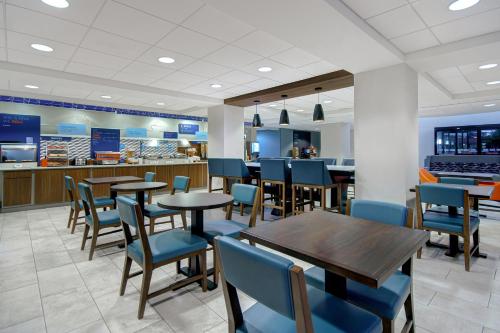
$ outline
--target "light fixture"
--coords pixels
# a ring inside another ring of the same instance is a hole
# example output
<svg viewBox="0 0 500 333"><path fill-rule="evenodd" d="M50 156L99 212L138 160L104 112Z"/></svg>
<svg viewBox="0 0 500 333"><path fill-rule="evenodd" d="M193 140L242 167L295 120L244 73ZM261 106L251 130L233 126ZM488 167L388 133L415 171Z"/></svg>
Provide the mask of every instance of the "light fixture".
<svg viewBox="0 0 500 333"><path fill-rule="evenodd" d="M492 107L496 105L497 104L492 103L490 104L486 104L482 106L486 107Z"/></svg>
<svg viewBox="0 0 500 333"><path fill-rule="evenodd" d="M170 57L161 57L157 59L159 60L158 61L162 63L170 64L175 62L175 59L174 59Z"/></svg>
<svg viewBox="0 0 500 333"><path fill-rule="evenodd" d="M494 68L498 66L498 64L494 63L489 63L491 64L486 64L479 66L480 71L481 70L490 69Z"/></svg>
<svg viewBox="0 0 500 333"><path fill-rule="evenodd" d="M157 102L156 104L159 106L163 106L166 104L163 102Z"/></svg>
<svg viewBox="0 0 500 333"><path fill-rule="evenodd" d="M257 69L259 70L257 71L265 73L267 72L271 72L272 70L272 68L267 66L264 66Z"/></svg>
<svg viewBox="0 0 500 333"><path fill-rule="evenodd" d="M324 114L322 106L319 101L320 90L323 88L319 87L314 89L317 91L318 97L318 103L316 104L314 108L313 119L314 122L323 122L324 120Z"/></svg>
<svg viewBox="0 0 500 333"><path fill-rule="evenodd" d="M30 84L26 85L23 87L30 89L39 89L39 87L35 85L28 85Z"/></svg>
<svg viewBox="0 0 500 333"><path fill-rule="evenodd" d="M497 81L493 81L487 82L487 85L495 85L500 84L500 80L495 80Z"/></svg>
<svg viewBox="0 0 500 333"><path fill-rule="evenodd" d="M104 99L111 99L112 97L108 95L101 95L100 97Z"/></svg>
<svg viewBox="0 0 500 333"><path fill-rule="evenodd" d="M303 112L305 110L301 109L298 109L295 111L299 112Z"/></svg>
<svg viewBox="0 0 500 333"><path fill-rule="evenodd" d="M330 100L324 100L323 103L325 104L329 104L333 102Z"/></svg>
<svg viewBox="0 0 500 333"><path fill-rule="evenodd" d="M287 97L288 97L287 95L283 95L281 96L283 99L283 108L281 111L279 123L279 125L284 126L288 126L289 124L289 120L288 111L286 110L286 106L285 102Z"/></svg>
<svg viewBox="0 0 500 333"><path fill-rule="evenodd" d="M277 106L276 104L271 104L268 106L273 108Z"/></svg>
<svg viewBox="0 0 500 333"><path fill-rule="evenodd" d="M211 84L211 87L217 89L222 87L222 85L217 83L213 83L215 84Z"/></svg>
<svg viewBox="0 0 500 333"><path fill-rule="evenodd" d="M44 52L53 52L53 48L49 46L41 44L33 43L35 44L31 44L31 47L36 50Z"/></svg>
<svg viewBox="0 0 500 333"><path fill-rule="evenodd" d="M262 127L262 124L260 116L258 113L258 104L260 101L258 100L256 100L254 101L255 105L255 113L253 117L252 126L252 127L257 128Z"/></svg>
<svg viewBox="0 0 500 333"><path fill-rule="evenodd" d="M50 6L58 8L67 8L69 5L68 1L64 0L42 0L42 2Z"/></svg>
<svg viewBox="0 0 500 333"><path fill-rule="evenodd" d="M466 9L471 7L477 4L481 0L450 0L448 8L452 11L458 11Z"/></svg>

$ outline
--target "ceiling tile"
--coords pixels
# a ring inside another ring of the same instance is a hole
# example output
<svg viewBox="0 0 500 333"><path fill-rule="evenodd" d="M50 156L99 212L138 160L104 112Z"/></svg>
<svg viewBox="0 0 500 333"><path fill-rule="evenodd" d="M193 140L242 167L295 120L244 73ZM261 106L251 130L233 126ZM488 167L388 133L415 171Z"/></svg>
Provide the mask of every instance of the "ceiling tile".
<svg viewBox="0 0 500 333"><path fill-rule="evenodd" d="M56 86L51 90L51 95L69 98L85 99L92 91L90 88L88 89L77 88L65 86Z"/></svg>
<svg viewBox="0 0 500 333"><path fill-rule="evenodd" d="M199 60L183 68L183 71L208 78L212 78L221 75L230 71L231 69L220 65L200 60Z"/></svg>
<svg viewBox="0 0 500 333"><path fill-rule="evenodd" d="M118 72L115 70L108 69L90 65L77 63L76 62L72 62L67 65L65 71L68 72L86 75L90 76L94 76L104 78L110 78Z"/></svg>
<svg viewBox="0 0 500 333"><path fill-rule="evenodd" d="M196 58L200 58L222 47L224 43L218 40L196 32L184 28L180 26L171 32L164 38L158 42L157 46L170 50L176 50L176 51L190 56Z"/></svg>
<svg viewBox="0 0 500 333"><path fill-rule="evenodd" d="M28 93L43 94L49 94L52 88L52 82L47 81L28 75L22 75L15 78L11 78L9 84L11 90L19 91ZM26 88L25 85L35 85L39 87L38 89L34 89Z"/></svg>
<svg viewBox="0 0 500 333"><path fill-rule="evenodd" d="M150 0L146 1L142 0L115 0L117 1L140 10L175 23L180 23L202 6L203 6L203 2L200 0Z"/></svg>
<svg viewBox="0 0 500 333"><path fill-rule="evenodd" d="M8 61L10 62L24 64L33 66L40 67L48 68L58 70L63 70L67 62L66 60L57 59L46 55L39 55L31 53L27 53L11 49L8 49Z"/></svg>
<svg viewBox="0 0 500 333"><path fill-rule="evenodd" d="M426 29L419 31L402 36L401 36L391 40L392 43L396 45L403 53L407 53L439 45L439 42L429 29Z"/></svg>
<svg viewBox="0 0 500 333"><path fill-rule="evenodd" d="M0 30L0 47L5 47L5 30L1 29Z"/></svg>
<svg viewBox="0 0 500 333"><path fill-rule="evenodd" d="M176 91L180 91L184 89L189 86L189 84L178 82L174 82L165 78L154 82L149 86L151 86L163 89L173 90Z"/></svg>
<svg viewBox="0 0 500 333"><path fill-rule="evenodd" d="M474 82L470 84L474 87L474 89L477 91L497 90L500 90L500 89L499 85L488 85L486 81L484 82Z"/></svg>
<svg viewBox="0 0 500 333"><path fill-rule="evenodd" d="M105 0L70 0L70 6L64 9L58 9L45 4L41 1L27 0L8 0L7 3L21 7L31 9L35 11L40 12L56 17L89 26L96 16Z"/></svg>
<svg viewBox="0 0 500 333"><path fill-rule="evenodd" d="M173 24L124 5L114 2L108 1L99 14L92 27L94 27L132 39L151 44L155 44L164 36L175 27Z"/></svg>
<svg viewBox="0 0 500 333"><path fill-rule="evenodd" d="M319 75L328 73L336 71L342 69L328 62L321 60L301 67L299 69L303 71L312 75Z"/></svg>
<svg viewBox="0 0 500 333"><path fill-rule="evenodd" d="M234 68L238 68L254 62L263 58L255 53L251 53L240 48L228 45L224 47L205 57L205 60L225 66L229 66Z"/></svg>
<svg viewBox="0 0 500 333"><path fill-rule="evenodd" d="M233 44L239 47L260 55L266 57L270 56L277 53L281 52L292 47L292 45L265 32L258 30L260 31L255 31L249 34L234 42Z"/></svg>
<svg viewBox="0 0 500 333"><path fill-rule="evenodd" d="M269 59L263 59L249 65L242 67L242 71L243 70L249 73L255 73L260 76L283 83L287 83L306 78L311 76L310 74L297 69L295 69L277 62ZM264 73L258 72L258 68L264 66L268 66L272 68L271 72Z"/></svg>
<svg viewBox="0 0 500 333"><path fill-rule="evenodd" d="M281 63L294 68L300 67L320 60L319 58L298 48L294 47L294 48L289 49L278 54L271 56L270 58Z"/></svg>
<svg viewBox="0 0 500 333"><path fill-rule="evenodd" d="M97 90L92 92L87 98L89 100L93 100L101 102L106 104L109 103L114 103L120 99L124 97L123 95L118 93L114 93L104 88L104 89ZM108 95L112 97L111 99L104 99L100 96L104 96L102 95Z"/></svg>
<svg viewBox="0 0 500 333"><path fill-rule="evenodd" d="M135 59L150 47L148 44L138 42L106 32L94 29L90 29L84 40L82 41L81 46L85 48L113 55L118 54L122 57L126 58Z"/></svg>
<svg viewBox="0 0 500 333"><path fill-rule="evenodd" d="M235 84L243 84L251 82L256 80L260 78L259 77L245 72L237 71L236 70L217 77L216 79L223 81L229 82Z"/></svg>
<svg viewBox="0 0 500 333"><path fill-rule="evenodd" d="M153 65L160 66L163 68L172 69L180 69L186 66L194 61L195 59L189 56L160 48L158 47L153 47L139 57L137 60L143 62ZM170 64L160 63L157 59L161 57L169 57L173 58L176 62Z"/></svg>
<svg viewBox="0 0 500 333"><path fill-rule="evenodd" d="M5 27L4 14L4 5L3 7L2 2L0 2L0 28L4 28Z"/></svg>
<svg viewBox="0 0 500 333"><path fill-rule="evenodd" d="M9 79L8 79L5 77L0 77L0 90L8 90L9 88ZM0 53L1 51L2 53L2 49L0 47ZM1 58L1 53L0 54L0 60Z"/></svg>
<svg viewBox="0 0 500 333"><path fill-rule="evenodd" d="M344 0L343 2L347 5L360 16L365 19L391 10L396 8L407 4L407 0L372 0L368 1L364 0Z"/></svg>
<svg viewBox="0 0 500 333"><path fill-rule="evenodd" d="M424 29L425 25L411 7L410 5L406 5L374 17L367 20L368 23L388 39L390 39L413 32Z"/></svg>
<svg viewBox="0 0 500 333"><path fill-rule="evenodd" d="M113 102L127 105L138 106L148 103L151 99L150 98L133 96L127 96L120 98L114 100L116 101Z"/></svg>
<svg viewBox="0 0 500 333"><path fill-rule="evenodd" d="M137 75L138 77L149 78L156 80L174 72L174 70L166 68L160 66L156 66L136 61L137 62L133 62L120 72L129 76Z"/></svg>
<svg viewBox="0 0 500 333"><path fill-rule="evenodd" d="M205 81L205 82L200 83L193 86L191 86L185 89L186 92L195 94L204 95L208 95L213 93L218 90L214 88L210 87L210 82Z"/></svg>
<svg viewBox="0 0 500 333"><path fill-rule="evenodd" d="M121 70L132 61L127 59L105 54L90 50L79 48L76 52L72 59L72 61L83 64L91 65L99 67L106 68L114 70Z"/></svg>
<svg viewBox="0 0 500 333"><path fill-rule="evenodd" d="M120 72L115 75L114 75L112 79L114 80L126 82L141 85L148 85L157 80L157 79L151 77L146 75L138 74L132 74L128 72Z"/></svg>
<svg viewBox="0 0 500 333"><path fill-rule="evenodd" d="M2 61L6 61L6 49L4 48L0 48L0 60Z"/></svg>
<svg viewBox="0 0 500 333"><path fill-rule="evenodd" d="M231 42L249 33L255 29L253 27L226 14L221 12L210 6L206 5L182 23L183 26L199 32L227 42Z"/></svg>
<svg viewBox="0 0 500 333"><path fill-rule="evenodd" d="M474 91L472 87L457 67L451 67L431 72L430 75L437 81L441 84L448 90L453 93L465 93Z"/></svg>
<svg viewBox="0 0 500 333"><path fill-rule="evenodd" d="M486 62L468 65L464 66L459 66L460 70L464 75L469 82L481 82L479 81L486 82L491 81L500 80L500 66L491 69L485 70L480 70L478 67ZM500 59L495 60L487 63L495 63L500 64Z"/></svg>
<svg viewBox="0 0 500 333"><path fill-rule="evenodd" d="M260 90L265 89L276 86L280 85L281 83L277 81L265 78L260 78L262 79L255 80L244 85L247 86L256 90Z"/></svg>
<svg viewBox="0 0 500 333"><path fill-rule="evenodd" d="M38 37L34 37L29 35L8 31L7 34L9 43L8 48L13 49L27 53L38 55L47 56L59 59L69 60L72 56L77 47L70 45L53 41L43 38ZM53 48L53 52L47 53L35 50L30 45L35 43L40 44L47 45ZM0 47L3 35L4 34L0 34Z"/></svg>
<svg viewBox="0 0 500 333"><path fill-rule="evenodd" d="M432 30L439 40L443 43L447 43L488 33L500 30L500 9L496 9L491 11L465 18L449 22L438 26L432 27Z"/></svg>
<svg viewBox="0 0 500 333"><path fill-rule="evenodd" d="M181 71L177 71L163 78L163 80L168 81L170 81L187 85L193 85L197 84L206 80L207 79L203 77L198 75L195 75Z"/></svg>
<svg viewBox="0 0 500 333"><path fill-rule="evenodd" d="M73 23L54 17L13 6L7 5L7 28L14 31L24 33L49 39L73 45L77 45L81 41L87 30L85 26Z"/></svg>

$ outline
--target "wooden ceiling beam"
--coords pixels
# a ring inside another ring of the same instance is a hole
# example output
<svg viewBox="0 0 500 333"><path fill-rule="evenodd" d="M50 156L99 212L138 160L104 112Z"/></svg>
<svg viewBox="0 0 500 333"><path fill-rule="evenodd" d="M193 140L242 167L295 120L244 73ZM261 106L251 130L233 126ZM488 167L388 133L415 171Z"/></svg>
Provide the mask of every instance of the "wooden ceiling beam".
<svg viewBox="0 0 500 333"><path fill-rule="evenodd" d="M287 98L294 98L314 94L316 88L321 87L323 92L354 86L354 76L350 72L343 70L337 71L298 81L270 88L230 98L224 100L224 104L243 107L254 105L257 99L262 104L281 100L283 95L287 95Z"/></svg>

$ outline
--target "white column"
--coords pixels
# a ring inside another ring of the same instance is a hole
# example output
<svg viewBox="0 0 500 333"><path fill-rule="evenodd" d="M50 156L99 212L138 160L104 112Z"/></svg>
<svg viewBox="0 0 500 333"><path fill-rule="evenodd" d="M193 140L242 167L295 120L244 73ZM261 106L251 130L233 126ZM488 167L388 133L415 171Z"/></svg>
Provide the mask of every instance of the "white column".
<svg viewBox="0 0 500 333"><path fill-rule="evenodd" d="M418 182L418 82L417 73L404 63L355 75L354 122L354 134L356 174L356 198L378 200L406 204L408 200L414 197L408 190Z"/></svg>
<svg viewBox="0 0 500 333"><path fill-rule="evenodd" d="M352 158L351 143L351 132L352 124L348 123L333 123L320 126L321 138L321 157L330 158L337 158L337 164L340 164L343 158Z"/></svg>
<svg viewBox="0 0 500 333"><path fill-rule="evenodd" d="M238 107L227 105L218 105L213 107L208 108L208 157L221 157L244 158L244 110L242 107Z"/></svg>

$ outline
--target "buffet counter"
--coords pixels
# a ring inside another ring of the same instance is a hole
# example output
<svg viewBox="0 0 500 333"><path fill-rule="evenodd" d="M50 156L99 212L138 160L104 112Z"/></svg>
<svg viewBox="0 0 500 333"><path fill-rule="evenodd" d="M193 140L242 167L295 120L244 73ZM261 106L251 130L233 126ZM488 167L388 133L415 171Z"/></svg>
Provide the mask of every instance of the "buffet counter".
<svg viewBox="0 0 500 333"><path fill-rule="evenodd" d="M26 206L35 206L65 204L70 200L64 185L64 176L68 175L74 178L76 184L85 178L96 177L131 176L144 177L145 172L155 172L157 181L167 182L170 186L173 182L174 177L178 175L191 177L191 188L199 188L207 186L208 171L206 162L190 162L186 160L179 161L173 160L159 160L142 164L97 165L54 167L31 167L11 169L0 169L0 206L1 210L20 208L26 209ZM92 187L96 196L110 196L109 185L100 185Z"/></svg>

